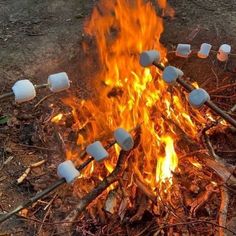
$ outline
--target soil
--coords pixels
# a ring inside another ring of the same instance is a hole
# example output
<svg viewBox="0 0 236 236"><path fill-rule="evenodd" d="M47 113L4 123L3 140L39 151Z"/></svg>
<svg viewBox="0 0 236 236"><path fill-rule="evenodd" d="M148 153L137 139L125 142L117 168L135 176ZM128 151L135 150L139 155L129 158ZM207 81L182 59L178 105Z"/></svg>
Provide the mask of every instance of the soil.
<svg viewBox="0 0 236 236"><path fill-rule="evenodd" d="M0 94L10 91L15 81L24 78L28 78L36 84L45 83L49 74L60 71L67 71L76 89L77 96L84 97L89 96L91 91L90 82L92 78L89 71L95 71L97 67L96 61L88 61L82 49L83 44L87 39L83 32L83 23L90 14L93 7L97 1L73 0L30 1L26 0L0 0ZM48 123L48 119L59 110L62 105L60 99L68 94L64 93L51 97L44 103L36 104L49 93L43 89L38 92L37 98L31 102L21 105L16 105L12 99L1 101L0 116L6 116L6 124L0 124L0 211L7 211L45 187L56 178L55 171L57 164L65 158L58 148L58 143L53 126ZM196 49L204 42L211 43L216 51L222 43L232 44L232 51L236 54L236 11L235 0L207 0L172 0L168 2L175 10L175 17L164 16L165 31L160 41L171 51L178 43L191 43L192 47ZM232 56L225 72L224 65L219 64L213 57L203 60L193 57L187 60L177 59L170 54L169 61L178 66L191 78L210 91L216 90L217 85L233 83L236 78L236 57ZM15 217L0 226L0 235L48 235L39 232L39 225L34 225L34 222L22 221ZM236 102L235 89L231 88L227 92L228 98L220 99L221 91L212 93L214 101L224 109L228 109ZM28 166L41 160L47 160L46 164L32 170L26 182L18 186L16 180L25 170ZM73 200L63 192L57 200L56 205L64 215L68 209L60 205L64 196L72 205ZM52 196L41 202L40 215L44 216L43 209ZM195 29L200 29L194 37ZM44 137L45 132L50 135ZM35 207L36 212L39 207ZM54 235L52 230L50 235Z"/></svg>

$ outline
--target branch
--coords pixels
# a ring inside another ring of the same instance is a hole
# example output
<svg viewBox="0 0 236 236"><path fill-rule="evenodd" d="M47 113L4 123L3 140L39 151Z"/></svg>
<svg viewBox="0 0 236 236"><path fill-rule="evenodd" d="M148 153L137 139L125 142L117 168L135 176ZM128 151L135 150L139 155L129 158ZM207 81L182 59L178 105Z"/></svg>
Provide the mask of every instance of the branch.
<svg viewBox="0 0 236 236"><path fill-rule="evenodd" d="M223 185L220 189L221 193L221 203L219 213L219 218L218 222L221 227L220 229L219 227L219 236L226 236L226 229L225 231L227 220L227 216L229 201L229 196L228 191Z"/></svg>
<svg viewBox="0 0 236 236"><path fill-rule="evenodd" d="M114 170L90 192L82 198L72 211L69 214L65 219L64 221L68 222L70 223L63 224L58 227L58 232L63 232L66 227L71 227L76 218L85 210L88 205L100 195L112 184L117 181L122 177L126 162L131 155L132 151L133 150L127 151L125 151L121 150L121 151L118 158L117 164ZM139 135L135 135L135 143L134 148L136 148L139 143L140 137L140 130L138 130L137 133Z"/></svg>

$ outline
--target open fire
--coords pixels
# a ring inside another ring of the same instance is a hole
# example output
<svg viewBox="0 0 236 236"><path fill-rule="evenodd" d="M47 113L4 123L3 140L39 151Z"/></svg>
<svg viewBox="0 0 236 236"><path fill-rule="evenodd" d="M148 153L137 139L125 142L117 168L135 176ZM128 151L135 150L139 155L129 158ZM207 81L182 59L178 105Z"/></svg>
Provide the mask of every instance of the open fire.
<svg viewBox="0 0 236 236"><path fill-rule="evenodd" d="M56 232L62 235L76 233L83 235L96 233L96 235L215 235L224 236L228 232L235 234L228 225L229 220L235 221L234 207L235 199L230 202L230 194L235 192L236 182L235 167L228 162L226 157L222 158L219 151L223 149L224 153L234 154L236 150L224 151L226 142L233 142L229 146L235 147L235 135L236 121L232 114L236 109L236 104L230 110L218 108L219 100L214 100L214 91L228 90L231 84L219 86L217 74L210 68L217 78L217 89L206 88L210 94L196 83L192 84L180 69L168 64L167 58L168 52L160 42L160 37L163 31L163 22L156 12L160 10L165 14L173 15L173 11L164 0L151 1L143 0L100 0L93 12L91 18L85 22L85 32L96 44L95 50L96 62L99 66L91 84L94 88L89 99L80 99L75 95L77 91L73 90L70 96L64 99L64 110L46 119L39 119L43 126L37 134L50 133L50 141L58 145L59 150L55 157L64 156L68 159L57 165L58 179L42 190L27 200L8 212L0 213L0 224L18 213L22 217L40 224L39 232L48 224L56 227ZM36 95L36 89L48 87L53 94L70 88L70 81L66 71L49 75L47 84L35 85L28 80L18 80L12 88L13 92L0 95L0 100L14 95L17 103L31 101ZM226 63L231 53L231 45L222 44L215 58L221 63ZM175 52L176 56L186 58L195 53L189 44L178 44ZM45 159L28 166L24 173L17 180L17 184L22 187L31 170L45 164ZM212 44L202 43L197 55L202 59L217 51L211 50ZM45 201L53 191L63 185L65 191L57 192L49 202ZM94 59L87 49L88 44L84 39L82 47L89 60ZM57 152L57 150L39 146L31 146L36 149ZM73 197L66 199L68 189L73 191ZM49 106L54 114L56 105L53 101ZM36 107L51 96L46 96L35 105ZM42 203L48 204L45 208L40 205L36 211L34 207ZM38 220L42 215L42 211L46 211L42 221ZM27 212L30 205L32 212ZM26 131L22 127L22 134ZM51 219L53 223L46 223ZM220 65L214 65L220 69ZM225 98L230 96L220 96Z"/></svg>
<svg viewBox="0 0 236 236"><path fill-rule="evenodd" d="M163 28L163 23L161 18L157 16L154 6L150 2L146 2L139 0L134 2L123 0L117 1L101 1L99 5L94 10L91 19L85 24L85 31L90 35L96 39L98 53L101 66L101 70L95 79L95 83L97 90L96 97L88 100L83 100L79 101L75 98L71 98L65 99L65 103L72 107L72 112L75 122L73 126L74 131L78 134L77 139L77 144L84 148L87 144L96 140L105 137L118 127L122 127L127 130L131 130L139 124L141 127L141 141L139 147L135 152L135 159L133 163L138 169L142 165L142 176L144 180L152 189L156 188L158 184L167 182L171 183L172 172L178 167L178 159L175 147L179 137L175 130L174 126L166 120L170 120L182 128L186 134L196 139L197 128L194 122L190 116L189 108L184 97L175 89L171 89L159 78L160 71L152 69L143 69L139 64L139 54L144 50L153 48L159 50L165 64L166 60L166 51L159 41ZM119 149L116 145L116 155L112 155L105 163L104 167L109 174L113 169L116 163ZM97 168L91 163L83 173L85 177L89 177ZM67 158L77 160L78 153L73 151L68 146ZM195 118L199 120L203 119L200 115L195 112ZM53 121L61 119L61 113ZM103 168L100 164L98 168Z"/></svg>
<svg viewBox="0 0 236 236"><path fill-rule="evenodd" d="M127 201L127 194L129 199L134 195L137 200L140 188L155 205L152 210L161 215L167 208L172 214L166 213L166 220L171 223L174 218L186 221L184 210L183 201L188 205L191 217L195 217L198 209L215 191L218 183L209 180L208 173L202 173L202 165L190 155L186 163L183 157L189 155L191 142L180 143L184 138L191 139L195 144L199 142L198 131L210 116L213 120L211 113L206 113L206 118L198 111L193 109L188 105L185 92L167 85L160 79L162 72L154 68L142 68L139 64L139 56L142 51L153 49L160 51L163 65L167 63L166 50L160 42L160 37L163 31L163 19L157 16L154 5L147 1L140 0L134 1L122 0L110 1L102 0L94 10L90 19L85 24L85 32L95 39L99 58L100 71L94 79L93 85L96 89L95 96L87 100L80 100L75 97L64 98L64 103L70 107L74 122L72 128L76 136L76 149L70 145L67 146L67 159L71 159L79 166L85 159L79 158L79 153L91 143L99 139L105 146L112 137L113 131L119 127L130 131L140 127L140 141L127 162L123 177L118 181L111 181L105 192L98 186L100 193L105 193L106 203L101 204L99 199L88 209L93 216L94 204L100 209L104 207L111 213L117 213L122 217L122 209L135 204L136 200ZM98 182L107 177L116 167L120 152L119 146L115 144L109 152L109 158L102 163L92 162L81 172L82 176L75 183L74 192L79 198L83 198L74 211L65 219L71 222L75 220L75 215L82 210L93 200L91 191L96 187ZM184 174L184 183L192 194L199 194L198 183L204 190L204 194L192 199L186 194L186 199L182 199L181 189L178 179L174 181L173 175ZM149 205L145 199L139 206L143 210L138 210L135 216L131 220L138 219ZM56 123L61 123L67 116L60 113L51 120ZM159 1L161 8L166 7L166 1ZM117 196L122 192L123 196L123 201ZM120 200L119 210L115 205ZM111 197L115 190L117 197ZM197 177L203 182L198 182ZM197 145L197 150L201 146ZM102 215L98 209L98 214ZM190 164L191 168L187 168Z"/></svg>

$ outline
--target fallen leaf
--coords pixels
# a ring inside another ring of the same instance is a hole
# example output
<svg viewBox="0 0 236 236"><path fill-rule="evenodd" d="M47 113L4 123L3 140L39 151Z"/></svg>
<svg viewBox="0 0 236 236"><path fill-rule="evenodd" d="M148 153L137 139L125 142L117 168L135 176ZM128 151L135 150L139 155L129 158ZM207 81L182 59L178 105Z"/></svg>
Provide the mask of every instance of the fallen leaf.
<svg viewBox="0 0 236 236"><path fill-rule="evenodd" d="M7 123L9 119L9 117L7 116L1 116L0 119L0 125L4 125L7 124Z"/></svg>

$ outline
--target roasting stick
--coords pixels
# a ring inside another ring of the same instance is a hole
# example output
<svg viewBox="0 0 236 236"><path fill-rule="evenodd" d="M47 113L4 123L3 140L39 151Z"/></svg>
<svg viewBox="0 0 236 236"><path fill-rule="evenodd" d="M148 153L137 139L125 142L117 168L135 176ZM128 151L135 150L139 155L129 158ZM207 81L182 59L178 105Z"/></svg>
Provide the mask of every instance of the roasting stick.
<svg viewBox="0 0 236 236"><path fill-rule="evenodd" d="M11 211L5 214L0 215L0 223L4 222L5 221L10 218L17 213L48 194L63 184L67 182L66 177L60 179L56 181L50 186L44 190L40 192L25 202L21 204ZM102 149L107 150L108 150L117 143L124 151L127 151L133 148L134 143L132 137L128 132L121 128L117 128L114 134L115 139L113 140ZM82 170L91 162L95 159L95 158L91 156L77 168L77 172ZM79 154L79 158L81 158L85 157L88 153L88 148L92 152L94 151L93 148L97 142L93 143L88 146L86 150L82 151L80 155ZM130 130L130 132L137 130L140 126L141 125L137 125L136 127ZM91 147L92 145L92 149L88 147Z"/></svg>
<svg viewBox="0 0 236 236"><path fill-rule="evenodd" d="M141 54L140 57L140 63L143 67L147 67L153 65L162 71L165 71L166 67L159 63L160 59L160 55L158 51L152 50L148 51L146 51ZM218 107L218 106L208 99L203 103L206 105L212 110L219 115L225 120L229 123L236 128L236 120L234 119L228 114ZM194 86L188 83L184 80L182 79L183 73L182 71L176 68L175 67L177 78L174 80L178 83L188 92L190 93L197 88L194 87ZM170 75L173 76L173 75L174 74ZM173 81L174 79L174 78L172 79Z"/></svg>
<svg viewBox="0 0 236 236"><path fill-rule="evenodd" d="M0 100L7 98L12 97L14 96L14 92L7 92L9 93L5 93L1 95L0 96ZM43 84L39 85L34 85L34 87L37 91L37 89L46 88L50 85L47 84Z"/></svg>
<svg viewBox="0 0 236 236"><path fill-rule="evenodd" d="M50 75L48 78L47 83L39 85L33 85L32 82L26 79L16 81L12 88L12 92L10 92L0 95L0 100L10 97L15 97L15 101L18 103L29 101L36 97L36 90L38 89L45 88L49 88L51 92L56 93L56 92L60 92L69 88L70 86L70 81L68 76L66 72L61 72L59 73Z"/></svg>

